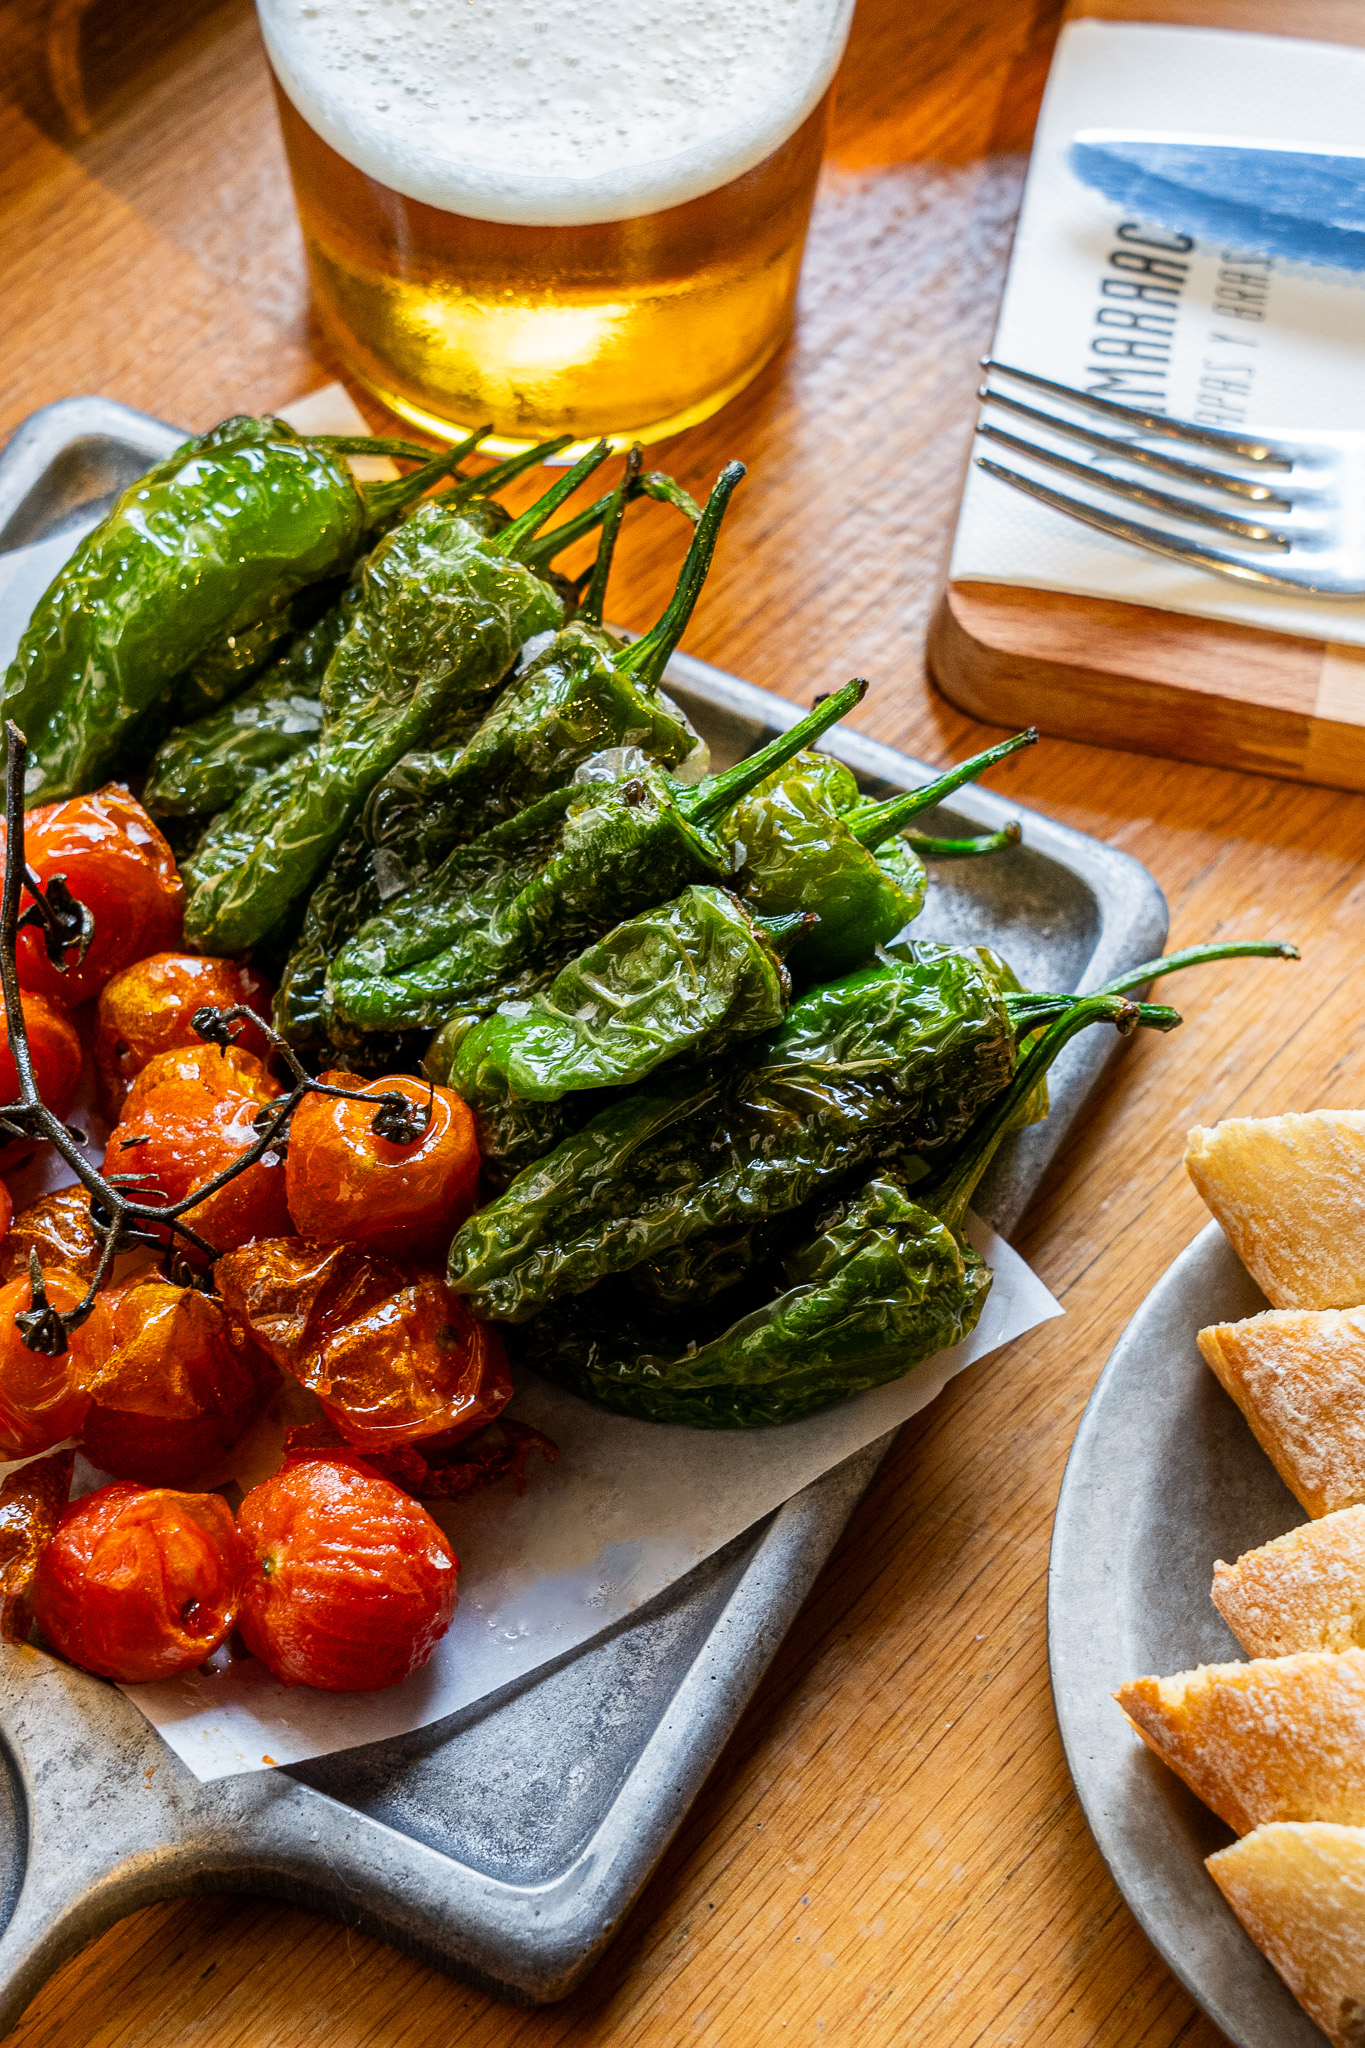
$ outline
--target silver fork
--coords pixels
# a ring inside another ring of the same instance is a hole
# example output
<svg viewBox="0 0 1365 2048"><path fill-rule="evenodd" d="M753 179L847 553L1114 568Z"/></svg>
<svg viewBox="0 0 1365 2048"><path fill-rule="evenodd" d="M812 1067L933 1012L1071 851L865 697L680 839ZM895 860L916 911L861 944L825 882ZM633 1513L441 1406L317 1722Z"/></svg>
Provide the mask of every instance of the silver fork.
<svg viewBox="0 0 1365 2048"><path fill-rule="evenodd" d="M1288 438L1240 434L1117 403L986 358L982 367L1076 411L1105 419L1123 436L1031 405L987 382L978 393L988 407L1091 450L1091 461L1082 461L982 419L976 433L1016 456L1071 478L1097 493L1127 501L1184 525L1214 530L1246 545L1216 547L1178 530L1140 522L979 455L976 466L1014 488L1107 534L1176 560L1241 582L1342 600L1365 596L1365 431L1305 431ZM1173 480L1184 489L1171 490L1121 472L1127 468ZM1194 453L1186 457L1150 442L1171 443ZM1121 465L1119 474L1096 466L1096 460Z"/></svg>

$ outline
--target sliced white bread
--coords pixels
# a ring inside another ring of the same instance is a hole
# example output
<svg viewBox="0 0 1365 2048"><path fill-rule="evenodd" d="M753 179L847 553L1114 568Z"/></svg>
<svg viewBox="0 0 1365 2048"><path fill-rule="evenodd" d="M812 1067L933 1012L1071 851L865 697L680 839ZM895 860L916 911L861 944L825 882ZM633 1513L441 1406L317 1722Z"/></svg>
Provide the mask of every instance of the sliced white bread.
<svg viewBox="0 0 1365 2048"><path fill-rule="evenodd" d="M1365 1111L1342 1110L1224 1121L1211 1128L1197 1127L1189 1133L1185 1161L1191 1179L1273 1307L1312 1309L1355 1307L1365 1300Z"/></svg>
<svg viewBox="0 0 1365 2048"><path fill-rule="evenodd" d="M1290 1822L1266 1824L1207 1860L1207 1868L1243 1926L1335 2048L1360 2048L1365 2039L1365 1828L1318 1822Z"/></svg>

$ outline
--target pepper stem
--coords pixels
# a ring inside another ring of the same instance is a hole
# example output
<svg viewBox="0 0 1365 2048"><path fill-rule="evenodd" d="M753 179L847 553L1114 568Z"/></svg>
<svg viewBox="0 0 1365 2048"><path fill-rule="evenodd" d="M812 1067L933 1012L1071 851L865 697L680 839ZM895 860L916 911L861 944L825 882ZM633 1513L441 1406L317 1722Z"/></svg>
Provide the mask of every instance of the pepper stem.
<svg viewBox="0 0 1365 2048"><path fill-rule="evenodd" d="M937 838L914 831L907 831L902 835L907 844L922 858L962 859L988 855L1019 844L1022 837L1021 827L1016 821L1012 821L999 831L962 839Z"/></svg>
<svg viewBox="0 0 1365 2048"><path fill-rule="evenodd" d="M537 500L488 545L489 551L504 557L520 556L523 546L535 536L555 512L573 493L608 457L611 451L609 442L601 440L582 457Z"/></svg>
<svg viewBox="0 0 1365 2048"><path fill-rule="evenodd" d="M473 477L462 481L456 495L466 498L490 495L527 471L546 461L569 444L573 437L564 435L536 445Z"/></svg>
<svg viewBox="0 0 1365 2048"><path fill-rule="evenodd" d="M731 462L721 471L698 522L669 605L654 626L619 657L616 664L619 671L638 674L650 686L658 682L687 625L708 572L721 525L734 490L747 471L742 463Z"/></svg>
<svg viewBox="0 0 1365 2048"><path fill-rule="evenodd" d="M817 927L820 921L818 914L811 911L797 911L771 917L755 915L752 921L764 934L779 961L785 961L797 942Z"/></svg>
<svg viewBox="0 0 1365 2048"><path fill-rule="evenodd" d="M591 625L601 626L608 580L614 551L631 487L638 479L642 466L642 448L636 443L628 452L623 476L611 496L604 516L597 552L589 580L577 616Z"/></svg>
<svg viewBox="0 0 1365 2048"><path fill-rule="evenodd" d="M658 502L670 504L689 518L695 528L702 516L702 509L687 491L665 472L652 470L641 478L641 489L643 493Z"/></svg>
<svg viewBox="0 0 1365 2048"><path fill-rule="evenodd" d="M1038 737L1036 729L1029 730L964 761L938 778L920 788L851 814L846 821L854 837L868 850L873 850L915 816L937 804L964 784L974 780L989 767L1035 742Z"/></svg>
<svg viewBox="0 0 1365 2048"><path fill-rule="evenodd" d="M445 476L458 473L458 464L472 452L491 429L485 425L451 448L433 457L406 476L361 488L361 495L370 519L376 523L384 522L414 503L433 483Z"/></svg>
<svg viewBox="0 0 1365 2048"><path fill-rule="evenodd" d="M1182 1020L1178 1012L1165 1006L1133 1003L1119 994L1093 994L1073 999L1070 1006L1025 1054L1009 1087L988 1106L951 1157L925 1180L913 1185L913 1197L955 1230L959 1230L973 1193L1019 1105L1029 1096L1071 1038L1092 1024L1111 1022L1124 1037L1143 1026L1165 1032L1178 1027Z"/></svg>
<svg viewBox="0 0 1365 2048"><path fill-rule="evenodd" d="M1094 993L1103 994L1121 993L1190 966L1236 957L1263 957L1299 960L1299 949L1287 942L1229 942L1190 947L1132 968L1106 982Z"/></svg>
<svg viewBox="0 0 1365 2048"><path fill-rule="evenodd" d="M815 709L767 745L719 775L706 777L691 790L682 792L674 800L693 825L708 823L748 795L753 788L843 717L863 699L868 687L866 680L858 677L821 699Z"/></svg>

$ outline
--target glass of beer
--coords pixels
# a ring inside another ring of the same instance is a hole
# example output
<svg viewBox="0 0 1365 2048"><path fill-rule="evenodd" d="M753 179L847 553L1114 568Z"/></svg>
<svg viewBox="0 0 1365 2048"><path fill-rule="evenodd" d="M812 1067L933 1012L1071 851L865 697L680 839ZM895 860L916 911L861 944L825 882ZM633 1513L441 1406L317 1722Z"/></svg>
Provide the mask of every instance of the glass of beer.
<svg viewBox="0 0 1365 2048"><path fill-rule="evenodd" d="M747 384L778 349L789 328L832 85L854 0L258 0L320 317L350 371L397 414L446 439L491 420L493 452L510 453L552 435L654 441L707 417Z"/></svg>

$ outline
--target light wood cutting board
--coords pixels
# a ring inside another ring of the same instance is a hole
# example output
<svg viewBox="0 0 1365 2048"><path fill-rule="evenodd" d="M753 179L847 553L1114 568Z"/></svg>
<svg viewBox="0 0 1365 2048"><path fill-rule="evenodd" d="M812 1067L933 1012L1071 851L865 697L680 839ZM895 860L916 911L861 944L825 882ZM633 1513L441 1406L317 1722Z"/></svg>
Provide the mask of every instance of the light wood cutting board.
<svg viewBox="0 0 1365 2048"><path fill-rule="evenodd" d="M951 702L985 722L1015 727L1034 725L1051 735L1354 790L1365 790L1365 651L1121 602L974 581L947 584L929 634L929 660L934 679ZM1067 16L1173 23L1311 38L1365 46L1365 0L1073 0Z"/></svg>

